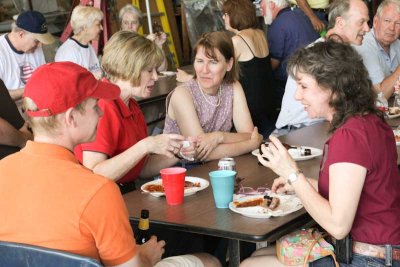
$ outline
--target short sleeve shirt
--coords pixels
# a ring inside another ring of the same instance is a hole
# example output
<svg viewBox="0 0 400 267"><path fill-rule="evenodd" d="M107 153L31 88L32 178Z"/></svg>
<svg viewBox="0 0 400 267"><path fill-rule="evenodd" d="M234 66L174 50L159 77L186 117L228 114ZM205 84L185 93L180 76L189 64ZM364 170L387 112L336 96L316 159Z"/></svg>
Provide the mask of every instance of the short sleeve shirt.
<svg viewBox="0 0 400 267"><path fill-rule="evenodd" d="M380 84L385 78L393 73L400 64L400 40L396 40L395 42L390 45L390 50L389 54L382 48L375 38L375 34L373 29L365 35L361 46L353 46L362 57L364 64L368 71L371 80L374 85Z"/></svg>
<svg viewBox="0 0 400 267"><path fill-rule="evenodd" d="M400 178L397 166L397 153L395 141L393 133L391 129L388 125L375 115L366 115L365 117L357 116L350 118L338 129L334 132L332 136L325 144L318 185L320 194L325 198L329 200L329 167L333 164L342 162L353 163L366 168L367 172L358 207L351 231L353 240L380 245L385 244L400 245Z"/></svg>
<svg viewBox="0 0 400 267"><path fill-rule="evenodd" d="M59 47L55 56L55 61L57 62L64 61L68 61L73 62L85 68L91 72L95 73L100 71L100 64L96 54L93 48L90 44L86 45L81 44L76 40L72 38L69 38Z"/></svg>
<svg viewBox="0 0 400 267"><path fill-rule="evenodd" d="M289 7L280 10L277 16L268 29L267 35L269 49L271 58L281 61L277 69L273 71L274 76L277 80L286 81L287 77L286 67L288 59L298 48L306 46L316 40L319 36L315 31L310 21L301 10L297 9L293 10Z"/></svg>
<svg viewBox="0 0 400 267"><path fill-rule="evenodd" d="M99 100L98 104L103 112L103 116L100 118L97 130L96 138L95 142L83 144L76 146L74 152L78 159L82 162L82 151L92 151L105 154L110 158L120 154L141 140L147 137L147 127L144 116L139 107L138 103L133 99L129 99L129 107L119 98L115 100ZM145 157L134 166L125 176L118 180L119 183L131 182L138 178L145 163Z"/></svg>
<svg viewBox="0 0 400 267"><path fill-rule="evenodd" d="M34 70L40 66L46 63L43 51L41 46L37 47L34 52L30 53L26 53L17 50L12 44L8 38L8 34L4 34L6 35L0 36L0 78L4 83L8 90L12 90L16 89L23 88L31 76Z"/></svg>
<svg viewBox="0 0 400 267"><path fill-rule="evenodd" d="M97 259L107 266L125 263L136 255L136 247L131 226L129 222L129 215L118 187L111 181L89 170L81 165L70 151L64 147L56 145L28 141L27 145L22 150L7 157L0 161L0 212L2 220L0 227L0 240L23 243L57 249Z"/></svg>

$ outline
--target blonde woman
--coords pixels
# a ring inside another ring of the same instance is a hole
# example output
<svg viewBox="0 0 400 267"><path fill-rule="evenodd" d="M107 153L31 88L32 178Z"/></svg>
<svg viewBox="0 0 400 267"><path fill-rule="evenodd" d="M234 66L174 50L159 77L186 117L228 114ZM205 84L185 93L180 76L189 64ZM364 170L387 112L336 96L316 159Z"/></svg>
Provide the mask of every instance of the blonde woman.
<svg viewBox="0 0 400 267"><path fill-rule="evenodd" d="M174 165L178 161L174 156L181 149L181 142L184 138L180 135L174 134L165 134L147 137L147 129L144 117L135 98L145 98L149 97L158 78L156 69L160 66L163 59L163 55L160 49L153 42L138 34L126 31L121 31L114 34L105 46L102 61L102 67L109 82L117 85L121 89L120 98L112 101L99 101L99 106L104 113L99 123L95 142L80 145L75 148L75 154L84 165L95 172L116 181L120 187L122 194L135 189L134 182L138 177L149 177L158 174L161 168Z"/></svg>
<svg viewBox="0 0 400 267"><path fill-rule="evenodd" d="M91 72L97 77L101 77L101 70L98 58L90 42L99 38L100 33L103 29L101 23L103 16L102 11L97 8L88 6L76 6L73 11L71 17L71 25L74 35L64 42L58 49L55 57L55 61L70 61L82 66Z"/></svg>

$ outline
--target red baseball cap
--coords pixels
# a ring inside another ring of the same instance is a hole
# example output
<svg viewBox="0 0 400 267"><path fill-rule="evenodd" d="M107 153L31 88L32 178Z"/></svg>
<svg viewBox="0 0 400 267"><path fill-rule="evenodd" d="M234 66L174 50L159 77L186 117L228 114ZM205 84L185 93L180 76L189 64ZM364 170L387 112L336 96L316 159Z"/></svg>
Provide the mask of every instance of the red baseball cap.
<svg viewBox="0 0 400 267"><path fill-rule="evenodd" d="M43 65L36 69L26 84L24 92L24 96L33 100L38 107L38 111L31 111L27 110L26 113L31 117L46 117L55 115L64 112L68 109L76 106L88 98L103 99L117 99L120 95L120 90L118 86L110 83L97 80L92 73L79 65L71 62L54 62Z"/></svg>

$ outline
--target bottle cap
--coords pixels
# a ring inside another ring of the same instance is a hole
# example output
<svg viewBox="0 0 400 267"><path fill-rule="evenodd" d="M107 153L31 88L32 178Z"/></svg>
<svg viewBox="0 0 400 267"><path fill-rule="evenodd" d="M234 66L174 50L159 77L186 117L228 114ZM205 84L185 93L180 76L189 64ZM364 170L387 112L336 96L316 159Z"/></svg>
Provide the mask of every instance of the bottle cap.
<svg viewBox="0 0 400 267"><path fill-rule="evenodd" d="M149 217L149 210L145 209L142 209L141 212L141 218L146 219L150 218Z"/></svg>

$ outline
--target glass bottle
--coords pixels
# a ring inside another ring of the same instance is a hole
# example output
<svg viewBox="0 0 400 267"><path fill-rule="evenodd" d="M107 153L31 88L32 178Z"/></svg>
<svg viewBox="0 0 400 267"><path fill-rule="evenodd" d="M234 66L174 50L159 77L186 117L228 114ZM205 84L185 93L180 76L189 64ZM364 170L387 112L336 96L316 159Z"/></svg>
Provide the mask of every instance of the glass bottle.
<svg viewBox="0 0 400 267"><path fill-rule="evenodd" d="M136 243L140 245L145 243L146 242L150 239L149 222L149 210L145 209L142 209L141 212L141 216L139 220L137 236L136 237Z"/></svg>

